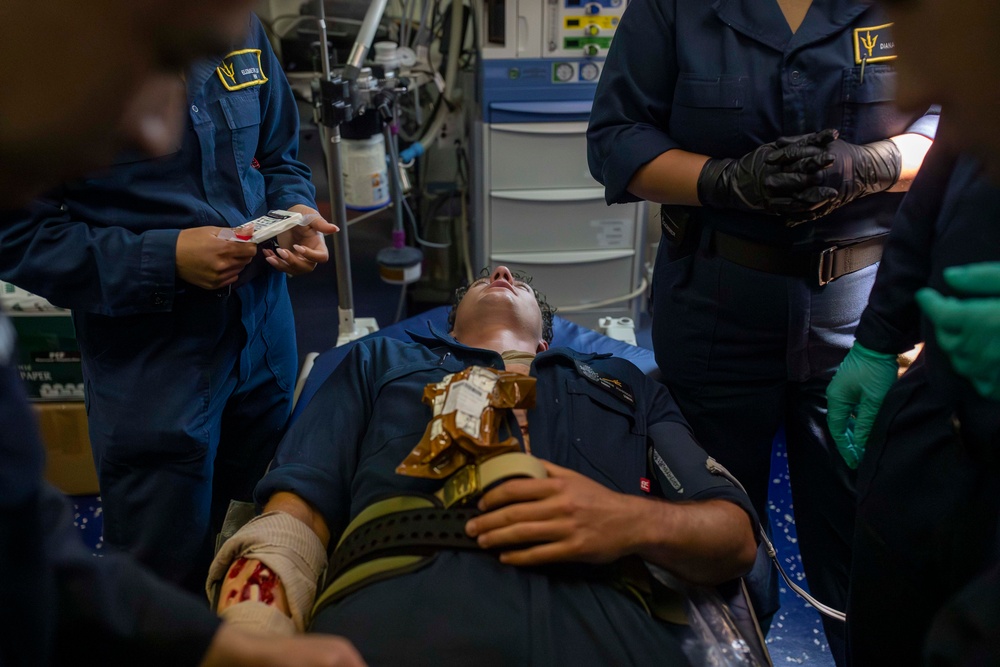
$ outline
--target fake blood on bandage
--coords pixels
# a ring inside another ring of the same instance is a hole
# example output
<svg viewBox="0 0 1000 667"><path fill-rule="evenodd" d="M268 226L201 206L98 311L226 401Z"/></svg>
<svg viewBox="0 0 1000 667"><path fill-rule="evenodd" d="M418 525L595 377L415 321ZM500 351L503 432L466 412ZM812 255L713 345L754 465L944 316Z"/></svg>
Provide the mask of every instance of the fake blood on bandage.
<svg viewBox="0 0 1000 667"><path fill-rule="evenodd" d="M274 603L274 589L278 582L278 577L266 566L262 563L258 562L240 592L240 601L246 601L251 599L251 594L256 586L258 592L257 601L270 605ZM236 578L249 561L245 558L240 558L232 567L228 575L230 579ZM229 593L230 599L236 595L236 590Z"/></svg>

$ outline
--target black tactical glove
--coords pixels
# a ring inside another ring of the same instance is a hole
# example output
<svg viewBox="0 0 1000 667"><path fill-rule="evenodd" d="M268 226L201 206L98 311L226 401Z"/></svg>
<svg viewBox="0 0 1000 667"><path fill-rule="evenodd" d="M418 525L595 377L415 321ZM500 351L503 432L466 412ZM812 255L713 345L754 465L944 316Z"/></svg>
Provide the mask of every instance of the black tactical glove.
<svg viewBox="0 0 1000 667"><path fill-rule="evenodd" d="M825 146L831 141L818 133L793 137L781 138L774 142L765 144L738 159L725 158L708 160L698 177L697 190L701 205L708 207L762 212L779 215L803 214L825 205L835 193L827 188L816 188L822 178L817 174L829 165L825 158Z"/></svg>
<svg viewBox="0 0 1000 667"><path fill-rule="evenodd" d="M786 222L789 227L821 217L857 198L889 189L898 181L902 167L902 156L896 144L888 139L862 145L856 145L840 140L836 130L828 129L812 135L815 139L808 144L808 151L803 151L800 145L789 144L775 153L772 158L784 162L803 162L802 169L805 165L822 167L813 173L820 179L815 186L830 197L826 203L805 213L792 214ZM814 144L818 142L825 145L824 153L818 157L814 151Z"/></svg>

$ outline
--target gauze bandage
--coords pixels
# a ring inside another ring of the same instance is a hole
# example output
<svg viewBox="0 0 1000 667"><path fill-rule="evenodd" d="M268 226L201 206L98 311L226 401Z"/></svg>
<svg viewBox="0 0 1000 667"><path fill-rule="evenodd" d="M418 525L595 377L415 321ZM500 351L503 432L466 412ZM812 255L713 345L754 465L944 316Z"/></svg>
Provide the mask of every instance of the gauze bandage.
<svg viewBox="0 0 1000 667"><path fill-rule="evenodd" d="M284 588L295 629L302 633L309 622L308 616L315 597L317 582L327 563L327 555L320 540L306 524L286 512L269 512L252 519L222 545L211 566L206 584L206 590L211 601L216 586L221 586L233 562L240 558L257 559L279 577ZM266 632L271 624L262 613L249 610L232 614L248 618L255 617L262 622L261 629ZM267 605L245 601L233 606L238 607L253 604L263 606Z"/></svg>
<svg viewBox="0 0 1000 667"><path fill-rule="evenodd" d="M244 601L229 607L219 613L220 618L235 627L257 634L266 634L288 636L296 634L296 623L276 607L255 601Z"/></svg>

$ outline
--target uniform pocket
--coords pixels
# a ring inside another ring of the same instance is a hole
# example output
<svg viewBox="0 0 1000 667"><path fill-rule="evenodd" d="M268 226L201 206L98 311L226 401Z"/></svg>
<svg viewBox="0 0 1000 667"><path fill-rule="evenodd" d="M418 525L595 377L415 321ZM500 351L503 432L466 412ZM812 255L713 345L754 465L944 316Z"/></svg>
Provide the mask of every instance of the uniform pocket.
<svg viewBox="0 0 1000 667"><path fill-rule="evenodd" d="M645 476L645 440L644 425L640 424L633 406L582 377L574 377L567 380L571 421L575 426L570 455L576 460L569 463L571 467L611 488L627 493L636 494L640 491L640 480Z"/></svg>
<svg viewBox="0 0 1000 667"><path fill-rule="evenodd" d="M685 136L685 145L709 155L728 155L735 145L741 145L740 136L742 110L745 104L747 77L724 77L710 78L681 73L675 87L670 127L672 136Z"/></svg>
<svg viewBox="0 0 1000 667"><path fill-rule="evenodd" d="M897 76L894 66L890 64L869 64L864 67L858 66L846 68L843 73L842 94L842 120L839 130L841 139L853 143L867 143L883 139L904 132L911 117L900 112L895 105L897 86Z"/></svg>
<svg viewBox="0 0 1000 667"><path fill-rule="evenodd" d="M259 139L261 119L259 91L255 88L246 91L227 95L220 100L230 135L233 154L248 211L252 214L265 202L265 190L263 177L253 165Z"/></svg>

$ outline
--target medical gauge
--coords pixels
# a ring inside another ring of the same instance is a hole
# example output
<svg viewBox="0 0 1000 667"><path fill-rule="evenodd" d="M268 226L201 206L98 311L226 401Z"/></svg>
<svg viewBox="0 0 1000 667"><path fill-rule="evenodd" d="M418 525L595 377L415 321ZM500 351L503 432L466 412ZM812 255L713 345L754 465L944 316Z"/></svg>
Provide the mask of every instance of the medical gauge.
<svg viewBox="0 0 1000 667"><path fill-rule="evenodd" d="M299 213L283 210L273 210L264 215L246 223L239 227L225 231L230 233L220 233L220 237L231 238L238 241L260 243L270 239L291 228L305 224L303 216Z"/></svg>

